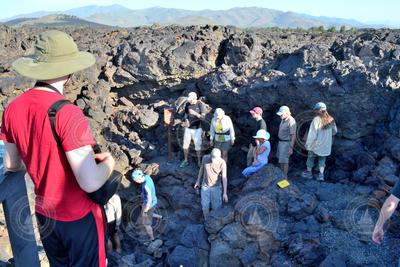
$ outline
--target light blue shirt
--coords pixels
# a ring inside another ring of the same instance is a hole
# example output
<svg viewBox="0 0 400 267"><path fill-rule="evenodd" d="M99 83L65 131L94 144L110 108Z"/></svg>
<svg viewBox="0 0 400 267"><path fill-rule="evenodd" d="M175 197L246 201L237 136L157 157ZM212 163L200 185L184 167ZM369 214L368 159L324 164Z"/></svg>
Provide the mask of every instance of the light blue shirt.
<svg viewBox="0 0 400 267"><path fill-rule="evenodd" d="M266 148L266 150L261 154L256 157L258 158L256 158L259 163L264 164L264 165L268 163L268 158L271 150L270 143L269 141L265 141L265 142L259 145L258 148L262 147L262 146Z"/></svg>
<svg viewBox="0 0 400 267"><path fill-rule="evenodd" d="M142 191L144 199L144 203L146 206L149 197L148 194L148 190L147 192L146 188L150 191L152 202L150 206L151 206L151 208L155 207L157 204L157 200L154 183L152 179L149 175L145 175L145 180L142 184Z"/></svg>

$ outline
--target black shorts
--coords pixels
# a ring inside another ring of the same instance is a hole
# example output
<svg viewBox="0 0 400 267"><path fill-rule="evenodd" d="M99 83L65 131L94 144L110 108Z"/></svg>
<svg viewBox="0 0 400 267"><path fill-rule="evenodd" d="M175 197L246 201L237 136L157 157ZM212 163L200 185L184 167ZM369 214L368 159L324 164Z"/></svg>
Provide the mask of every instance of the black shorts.
<svg viewBox="0 0 400 267"><path fill-rule="evenodd" d="M105 244L104 223L100 208L98 210L89 212L86 216L79 220L69 222L59 221L46 217L40 214L36 213L40 234L44 249L48 258L50 266L55 267L63 266L86 267L92 267L105 266Z"/></svg>
<svg viewBox="0 0 400 267"><path fill-rule="evenodd" d="M117 230L116 221L113 221L107 224L107 236L110 237L114 235L116 232L117 234Z"/></svg>

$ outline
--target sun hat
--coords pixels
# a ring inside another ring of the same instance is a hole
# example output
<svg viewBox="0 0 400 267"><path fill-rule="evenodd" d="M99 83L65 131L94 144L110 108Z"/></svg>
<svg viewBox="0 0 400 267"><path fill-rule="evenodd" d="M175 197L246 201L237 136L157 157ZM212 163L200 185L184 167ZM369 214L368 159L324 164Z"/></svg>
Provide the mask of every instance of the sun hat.
<svg viewBox="0 0 400 267"><path fill-rule="evenodd" d="M279 117L280 116L286 113L290 113L290 110L288 106L282 106L278 109L280 110L276 113Z"/></svg>
<svg viewBox="0 0 400 267"><path fill-rule="evenodd" d="M197 94L194 92L190 92L188 95L188 99L189 101L197 99Z"/></svg>
<svg viewBox="0 0 400 267"><path fill-rule="evenodd" d="M12 63L12 68L21 75L36 80L49 80L59 78L87 68L95 64L95 56L88 52L79 51L77 46L72 37L64 32L55 30L50 30L44 32L39 35L35 45L35 54L28 57L23 57L18 59Z"/></svg>
<svg viewBox="0 0 400 267"><path fill-rule="evenodd" d="M139 169L138 169L134 170L134 171L131 176L134 181L137 182L141 179L144 175L143 171Z"/></svg>
<svg viewBox="0 0 400 267"><path fill-rule="evenodd" d="M263 111L261 107L254 107L251 111L250 109L250 113L255 114L262 115L263 113Z"/></svg>
<svg viewBox="0 0 400 267"><path fill-rule="evenodd" d="M270 134L266 131L262 129L261 129L257 131L256 136L253 136L254 139L262 139L269 140L270 138Z"/></svg>
<svg viewBox="0 0 400 267"><path fill-rule="evenodd" d="M217 148L213 148L211 152L211 159L213 163L214 163L218 162L221 158L222 152L221 154L221 150Z"/></svg>
<svg viewBox="0 0 400 267"><path fill-rule="evenodd" d="M322 111L327 110L327 108L326 104L322 102L318 102L316 105L315 103L314 110L318 110Z"/></svg>

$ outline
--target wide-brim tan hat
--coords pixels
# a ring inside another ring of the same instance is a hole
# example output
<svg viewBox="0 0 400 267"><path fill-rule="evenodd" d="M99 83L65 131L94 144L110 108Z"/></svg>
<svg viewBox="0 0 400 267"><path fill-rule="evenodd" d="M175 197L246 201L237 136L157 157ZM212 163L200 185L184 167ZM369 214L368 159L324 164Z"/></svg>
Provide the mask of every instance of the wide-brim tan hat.
<svg viewBox="0 0 400 267"><path fill-rule="evenodd" d="M36 50L34 55L27 57L20 58L13 62L12 67L16 72L23 76L36 80L49 80L59 78L87 68L95 64L95 59L94 55L88 52L79 51L77 46L70 35L63 32L55 30L50 30L40 34L36 42L35 47Z"/></svg>

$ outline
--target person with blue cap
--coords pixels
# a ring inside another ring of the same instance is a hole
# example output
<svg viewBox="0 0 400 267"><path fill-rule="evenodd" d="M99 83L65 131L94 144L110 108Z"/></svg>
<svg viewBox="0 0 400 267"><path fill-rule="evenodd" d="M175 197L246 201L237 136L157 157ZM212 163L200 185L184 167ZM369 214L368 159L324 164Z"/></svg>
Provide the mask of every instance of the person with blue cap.
<svg viewBox="0 0 400 267"><path fill-rule="evenodd" d="M312 170L314 166L314 162L317 157L318 163L319 173L316 180L323 181L324 179L324 174L326 157L331 154L331 149L333 140L333 136L337 133L337 127L334 118L328 113L326 104L319 101L314 107L315 112L316 110L317 116L313 120L309 128L306 142L305 147L308 151L307 170L302 173L302 177L305 178L312 179L313 177Z"/></svg>
<svg viewBox="0 0 400 267"><path fill-rule="evenodd" d="M244 175L242 176L248 177L253 174L257 172L261 169L268 163L268 159L271 149L269 140L270 136L270 134L266 131L262 129L258 130L256 136L253 136L254 139L256 139L256 146L257 146L254 159L252 166L250 166L243 170L242 174Z"/></svg>
<svg viewBox="0 0 400 267"><path fill-rule="evenodd" d="M154 183L151 177L143 172L141 169L137 169L133 171L131 176L133 181L141 185L143 200L143 204L141 214L142 218L142 222L147 234L149 235L150 241L154 241L154 235L152 227L152 221L154 210L157 205L157 198Z"/></svg>

